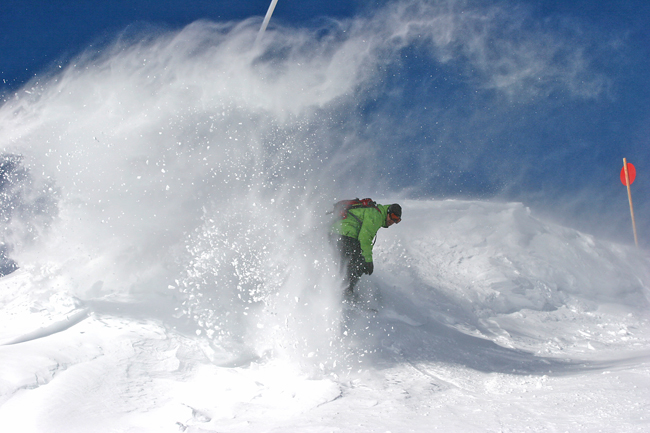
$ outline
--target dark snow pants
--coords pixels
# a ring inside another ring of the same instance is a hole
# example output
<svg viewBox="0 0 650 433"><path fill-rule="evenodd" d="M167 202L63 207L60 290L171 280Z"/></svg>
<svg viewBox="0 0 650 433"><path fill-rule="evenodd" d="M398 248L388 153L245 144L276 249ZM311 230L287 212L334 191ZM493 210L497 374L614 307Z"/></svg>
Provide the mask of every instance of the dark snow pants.
<svg viewBox="0 0 650 433"><path fill-rule="evenodd" d="M345 295L351 295L355 286L364 272L365 266L365 260L362 254L360 243L358 239L346 236L338 236L334 235L333 240L340 255L341 273L345 276L347 286Z"/></svg>

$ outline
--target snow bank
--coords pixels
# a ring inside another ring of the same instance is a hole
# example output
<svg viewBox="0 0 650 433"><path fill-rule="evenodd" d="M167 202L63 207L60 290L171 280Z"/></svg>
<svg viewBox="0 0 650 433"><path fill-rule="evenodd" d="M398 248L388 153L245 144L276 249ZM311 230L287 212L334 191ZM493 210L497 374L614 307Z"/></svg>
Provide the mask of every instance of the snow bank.
<svg viewBox="0 0 650 433"><path fill-rule="evenodd" d="M633 248L601 241L589 235L535 218L523 204L447 200L440 202L406 201L405 224L381 234L386 240L378 244L382 266L377 267L393 275L391 283L412 293L424 291L448 297L456 304L464 304L479 314L492 315L529 309L534 310L553 310L576 300L586 305L600 303L618 303L643 310L648 306L650 277L647 252ZM404 276L405 264L409 273Z"/></svg>
<svg viewBox="0 0 650 433"><path fill-rule="evenodd" d="M340 346L341 324L341 282L317 213L300 231L266 220L267 210L255 212L242 205L241 210L229 213L228 218L205 219L205 224L187 239L187 267L157 289L166 296L132 294L130 298L105 288L78 297L70 275L66 275L60 267L30 266L2 279L7 317L15 326L5 328L4 342L30 339L29 333L41 326L68 327L85 317L86 311L153 318L212 342L214 351L213 362L224 365L242 364L261 357L284 356L321 370L334 367L348 348ZM414 326L433 321L492 338L504 331L494 322L517 313L539 318L534 313L555 313L567 310L588 313L609 305L641 314L647 310L650 272L646 253L637 249L604 242L571 229L538 220L522 204L455 201L421 201L403 200L404 220L400 225L380 230L376 244L376 273L361 280L359 290L364 298L374 298L392 319ZM37 331L47 336L48 330Z"/></svg>
<svg viewBox="0 0 650 433"><path fill-rule="evenodd" d="M377 272L358 285L363 298L375 301L380 313L344 312L340 307L340 286L327 268L316 264L303 271L267 252L296 248L247 230L251 248L243 250L209 226L193 245L193 266L166 290L180 297L142 304L139 298L77 298L62 283L60 268L39 268L39 273L23 269L0 279L2 299L0 361L0 421L26 432L87 430L190 431L316 431L356 428L366 431L389 428L428 431L432 423L446 430L478 431L504 423L521 428L533 424L549 429L571 426L577 431L589 431L596 426L615 426L623 431L641 431L646 424L640 402L648 380L647 348L650 325L647 314L647 260L643 252L607 243L534 218L522 204L454 201L408 201L403 201L403 223L379 232L376 248ZM256 271L237 273L235 258L276 270L281 277L268 287ZM475 415L478 409L490 414L477 423Z"/></svg>

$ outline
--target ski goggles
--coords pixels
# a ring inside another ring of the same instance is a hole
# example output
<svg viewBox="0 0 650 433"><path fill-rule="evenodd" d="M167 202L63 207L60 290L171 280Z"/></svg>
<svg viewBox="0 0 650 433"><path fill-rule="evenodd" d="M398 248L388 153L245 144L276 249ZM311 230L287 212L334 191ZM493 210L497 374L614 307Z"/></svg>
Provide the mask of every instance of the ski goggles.
<svg viewBox="0 0 650 433"><path fill-rule="evenodd" d="M389 217L393 222L397 224L398 223L401 221L401 218L396 215L397 214L391 213L390 212Z"/></svg>

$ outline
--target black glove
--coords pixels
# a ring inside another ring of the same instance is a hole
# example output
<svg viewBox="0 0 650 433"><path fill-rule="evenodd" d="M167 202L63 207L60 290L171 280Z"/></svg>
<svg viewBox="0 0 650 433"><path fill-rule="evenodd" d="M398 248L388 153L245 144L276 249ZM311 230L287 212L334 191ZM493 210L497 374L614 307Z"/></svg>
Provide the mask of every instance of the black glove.
<svg viewBox="0 0 650 433"><path fill-rule="evenodd" d="M373 273L374 267L373 262L366 262L364 268L364 273L370 275Z"/></svg>

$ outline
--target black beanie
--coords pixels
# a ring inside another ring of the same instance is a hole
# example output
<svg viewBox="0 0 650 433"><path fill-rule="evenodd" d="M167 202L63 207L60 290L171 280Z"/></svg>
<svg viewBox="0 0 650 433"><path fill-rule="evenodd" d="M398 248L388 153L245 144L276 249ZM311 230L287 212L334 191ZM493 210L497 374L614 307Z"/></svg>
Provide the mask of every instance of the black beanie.
<svg viewBox="0 0 650 433"><path fill-rule="evenodd" d="M401 218L402 214L402 209L400 205L398 204L391 204L388 208L388 214L394 214L398 217Z"/></svg>

